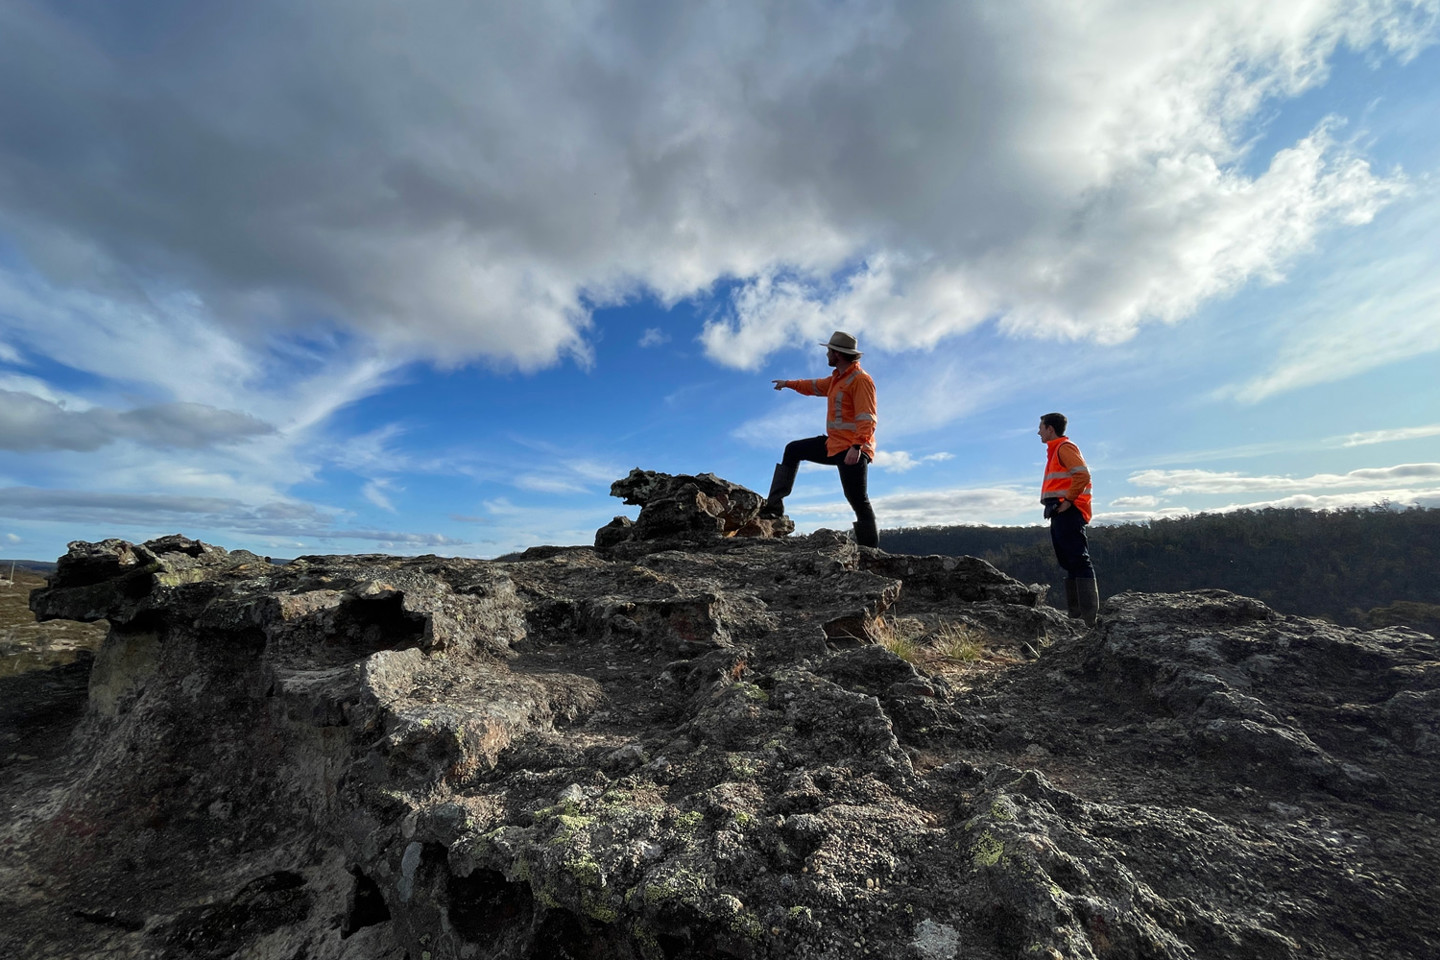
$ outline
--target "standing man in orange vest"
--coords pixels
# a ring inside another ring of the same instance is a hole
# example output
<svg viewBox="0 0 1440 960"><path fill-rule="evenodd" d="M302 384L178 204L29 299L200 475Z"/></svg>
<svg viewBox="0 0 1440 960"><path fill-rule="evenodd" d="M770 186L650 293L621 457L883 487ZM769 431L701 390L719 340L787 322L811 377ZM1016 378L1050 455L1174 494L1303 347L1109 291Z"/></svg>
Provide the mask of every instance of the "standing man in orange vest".
<svg viewBox="0 0 1440 960"><path fill-rule="evenodd" d="M1065 584L1069 617L1082 619L1090 626L1095 625L1099 603L1097 582L1089 554L1085 528L1092 516L1090 474L1078 447L1065 436L1067 418L1059 413L1047 413L1040 418L1038 435L1048 448L1041 497L1050 526L1052 542L1058 562L1068 572Z"/></svg>
<svg viewBox="0 0 1440 960"><path fill-rule="evenodd" d="M824 395L827 399L826 435L790 442L785 449L782 463L776 465L769 494L761 516L781 517L784 510L783 499L791 493L800 463L805 461L838 466L843 491L857 518L854 527L856 543L863 546L878 547L877 521L868 498L868 466L875 454L876 394L873 380L859 365L860 353L855 336L837 330L827 343L827 363L835 369L831 376L819 379L773 380L775 391L789 388L808 396Z"/></svg>

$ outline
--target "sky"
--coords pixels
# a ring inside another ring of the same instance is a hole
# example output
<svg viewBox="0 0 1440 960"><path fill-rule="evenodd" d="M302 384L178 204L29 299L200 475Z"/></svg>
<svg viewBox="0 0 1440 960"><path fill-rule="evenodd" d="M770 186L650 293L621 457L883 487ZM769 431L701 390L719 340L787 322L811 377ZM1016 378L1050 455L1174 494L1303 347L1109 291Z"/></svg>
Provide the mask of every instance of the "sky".
<svg viewBox="0 0 1440 960"><path fill-rule="evenodd" d="M538 544L581 544L626 507L608 489L633 468L718 475L764 493L785 442L823 432L824 401L771 390L770 379L825 376L824 342L837 328L856 335L878 392L877 457L869 484L880 526L1039 523L1040 413L1062 411L1092 470L1097 524L1246 508L1440 504L1440 0L1124 2L581 2L92 0L0 1L0 447L0 555L51 560L71 541L185 535L274 557L365 552L491 557ZM833 467L806 467L786 508L802 532L851 521Z"/></svg>

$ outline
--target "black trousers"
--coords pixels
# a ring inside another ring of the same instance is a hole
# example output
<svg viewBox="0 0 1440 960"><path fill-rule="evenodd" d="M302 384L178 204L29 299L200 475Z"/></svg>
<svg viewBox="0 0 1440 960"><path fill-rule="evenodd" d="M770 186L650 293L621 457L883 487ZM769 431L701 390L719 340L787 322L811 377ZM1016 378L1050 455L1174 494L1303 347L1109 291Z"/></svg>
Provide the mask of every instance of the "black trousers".
<svg viewBox="0 0 1440 960"><path fill-rule="evenodd" d="M1095 573L1088 551L1088 543L1085 530L1086 522L1080 510L1073 505L1064 511L1054 513L1050 518L1050 529L1054 550L1059 564L1073 579L1095 579Z"/></svg>
<svg viewBox="0 0 1440 960"><path fill-rule="evenodd" d="M782 458L786 466L796 466L803 461L838 466L844 496L856 514L857 521L875 523L875 514L868 498L868 472L869 456L862 454L858 463L849 466L843 462L848 450L832 455L828 454L825 435L790 442L786 447Z"/></svg>

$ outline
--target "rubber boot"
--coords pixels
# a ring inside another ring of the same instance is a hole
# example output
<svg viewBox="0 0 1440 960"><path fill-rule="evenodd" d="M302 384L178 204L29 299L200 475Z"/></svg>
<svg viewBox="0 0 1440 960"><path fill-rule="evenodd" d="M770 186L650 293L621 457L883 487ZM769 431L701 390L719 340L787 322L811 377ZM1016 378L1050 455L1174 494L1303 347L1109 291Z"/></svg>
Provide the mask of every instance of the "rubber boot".
<svg viewBox="0 0 1440 960"><path fill-rule="evenodd" d="M1066 578L1065 583L1065 587L1067 606L1067 610L1069 618L1079 619L1081 615L1078 591L1077 582L1074 578Z"/></svg>
<svg viewBox="0 0 1440 960"><path fill-rule="evenodd" d="M853 524L856 545L878 548L878 529L877 522L873 519L866 521L858 521Z"/></svg>
<svg viewBox="0 0 1440 960"><path fill-rule="evenodd" d="M1099 605L1098 584L1095 578L1076 580L1080 617L1088 626L1094 626L1097 620Z"/></svg>
<svg viewBox="0 0 1440 960"><path fill-rule="evenodd" d="M789 465L782 463L775 466L769 493L760 512L760 517L768 519L778 519L784 516L784 506L783 501L792 491L799 468L799 463Z"/></svg>

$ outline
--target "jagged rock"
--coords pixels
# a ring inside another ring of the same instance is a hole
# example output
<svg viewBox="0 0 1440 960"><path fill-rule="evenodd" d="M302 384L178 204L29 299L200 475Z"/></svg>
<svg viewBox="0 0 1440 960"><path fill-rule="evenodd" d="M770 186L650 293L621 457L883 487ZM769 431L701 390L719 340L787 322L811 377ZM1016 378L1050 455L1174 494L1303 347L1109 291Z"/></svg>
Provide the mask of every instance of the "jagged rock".
<svg viewBox="0 0 1440 960"><path fill-rule="evenodd" d="M313 960L596 957L1051 958L1333 958L1437 955L1440 927L1430 906L1437 878L1436 641L1407 630L1360 632L1278 615L1256 602L1218 592L1113 597L1093 632L1037 603L1037 593L980 561L886 556L831 532L777 538L713 536L673 550L695 528L655 526L656 539L625 540L606 550L540 548L503 560L307 556L282 567L185 539L75 545L32 605L41 616L108 617L112 631L94 663L86 712L43 718L33 697L0 714L23 730L64 722L44 756L0 769L0 955L30 958L309 958ZM1005 657L940 676L874 644L899 619L1010 626L993 643L1034 643L1038 660ZM627 495L649 506L678 488L661 475L632 473Z"/></svg>
<svg viewBox="0 0 1440 960"><path fill-rule="evenodd" d="M635 522L621 516L596 532L596 550L634 558L648 552L704 544L725 537L784 537L794 532L794 522L786 518L761 518L762 497L753 491L708 473L697 475L672 475L634 468L627 477L612 483L611 495L642 508Z"/></svg>

